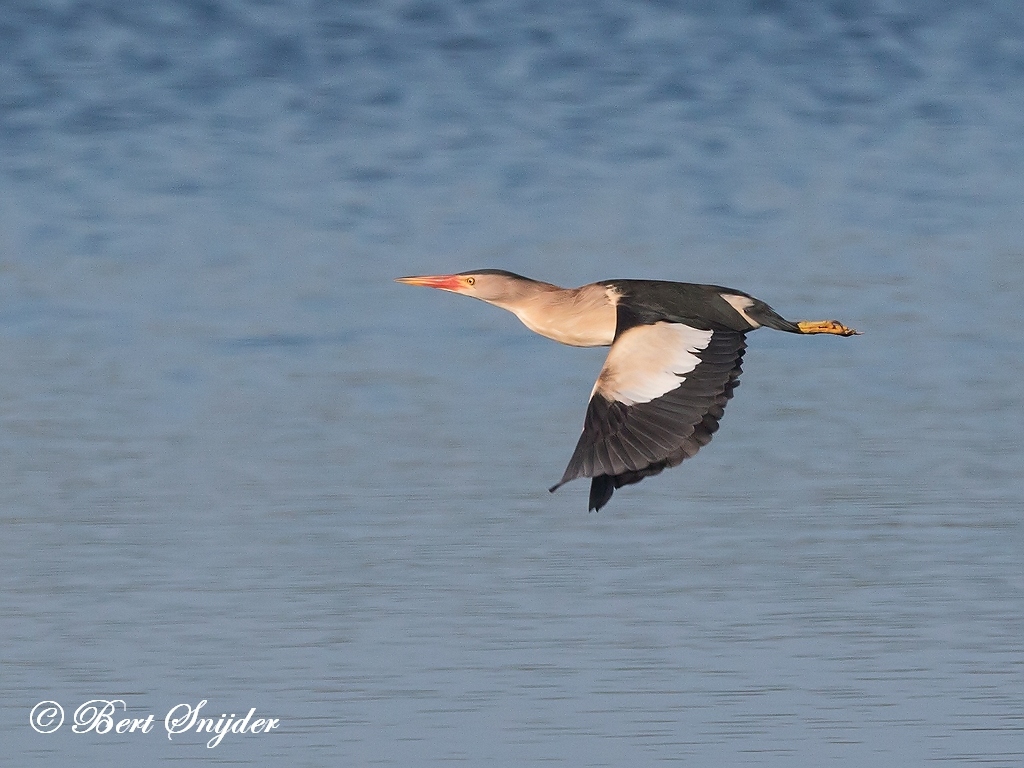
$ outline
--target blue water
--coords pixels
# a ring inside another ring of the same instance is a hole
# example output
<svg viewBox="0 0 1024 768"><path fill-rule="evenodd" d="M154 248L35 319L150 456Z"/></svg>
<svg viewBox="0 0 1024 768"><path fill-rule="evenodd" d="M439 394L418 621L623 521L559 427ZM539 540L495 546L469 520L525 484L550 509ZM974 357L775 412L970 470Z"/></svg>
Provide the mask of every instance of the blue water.
<svg viewBox="0 0 1024 768"><path fill-rule="evenodd" d="M1024 763L1024 246L1024 12L1013 2L329 2L45 0L4 3L0 26L0 742L15 765L152 765L181 760L254 765L501 765L1016 766ZM568 286L620 276L711 282L750 291L793 319L835 317L865 333L853 339L751 334L742 382L713 443L687 464L620 492L600 514L587 514L585 482L547 494L570 456L603 352L555 346L484 303L392 283L395 276L497 266ZM279 718L271 733L167 737L162 719L175 705L207 701L205 714ZM123 718L156 717L151 733L72 733L73 710L90 699L124 700ZM28 715L44 699L62 704L67 720L55 734L35 733Z"/></svg>

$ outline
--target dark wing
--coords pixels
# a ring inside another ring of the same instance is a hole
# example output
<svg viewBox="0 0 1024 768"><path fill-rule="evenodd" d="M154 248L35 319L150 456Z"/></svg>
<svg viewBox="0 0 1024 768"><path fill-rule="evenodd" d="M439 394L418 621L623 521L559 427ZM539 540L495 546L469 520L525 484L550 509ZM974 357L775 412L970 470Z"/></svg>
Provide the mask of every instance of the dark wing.
<svg viewBox="0 0 1024 768"><path fill-rule="evenodd" d="M634 326L620 333L612 346L591 396L581 437L561 481L550 490L579 477L592 477L589 507L595 511L607 503L616 489L654 475L689 458L710 441L738 382L745 345L744 333L732 330L703 330L678 322L662 322Z"/></svg>

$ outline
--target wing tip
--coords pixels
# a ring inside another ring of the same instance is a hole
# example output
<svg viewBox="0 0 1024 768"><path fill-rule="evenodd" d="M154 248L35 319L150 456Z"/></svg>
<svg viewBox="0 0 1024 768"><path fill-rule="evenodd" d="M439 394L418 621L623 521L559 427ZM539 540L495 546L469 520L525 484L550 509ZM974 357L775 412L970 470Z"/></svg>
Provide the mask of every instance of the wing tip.
<svg viewBox="0 0 1024 768"><path fill-rule="evenodd" d="M608 475L599 475L592 478L591 488L589 498L589 507L588 511L600 511L601 508L606 505L613 495L615 488L615 477Z"/></svg>
<svg viewBox="0 0 1024 768"><path fill-rule="evenodd" d="M615 476L609 475L599 475L592 478L589 500L588 511L598 511L608 503L612 496L616 487L615 482ZM565 484L571 480L576 479L575 477L564 478L548 489L549 493L553 493Z"/></svg>

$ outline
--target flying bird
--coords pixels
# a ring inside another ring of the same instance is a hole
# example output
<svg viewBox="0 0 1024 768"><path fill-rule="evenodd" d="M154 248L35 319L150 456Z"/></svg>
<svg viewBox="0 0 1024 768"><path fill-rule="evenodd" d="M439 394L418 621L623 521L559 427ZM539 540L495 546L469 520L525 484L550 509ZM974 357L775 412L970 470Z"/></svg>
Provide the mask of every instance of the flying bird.
<svg viewBox="0 0 1024 768"><path fill-rule="evenodd" d="M859 333L835 320L793 322L783 318L765 303L744 292L719 286L648 280L605 280L569 290L502 270L488 269L448 275L398 277L397 282L440 289L476 298L512 312L530 330L564 344L582 347L611 346L591 394L581 436L562 478L550 491L580 477L591 478L589 509L598 510L610 500L614 490L656 474L695 455L710 440L739 381L746 334L762 326L791 333L851 336Z"/></svg>

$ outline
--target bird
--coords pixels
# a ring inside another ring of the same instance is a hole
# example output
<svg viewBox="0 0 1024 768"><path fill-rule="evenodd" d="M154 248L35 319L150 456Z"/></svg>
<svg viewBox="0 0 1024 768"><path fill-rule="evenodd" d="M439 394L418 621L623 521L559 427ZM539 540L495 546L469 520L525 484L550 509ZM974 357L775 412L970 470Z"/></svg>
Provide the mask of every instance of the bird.
<svg viewBox="0 0 1024 768"><path fill-rule="evenodd" d="M720 286L656 280L626 279L604 280L568 289L499 269L483 269L452 274L396 277L398 283L433 288L475 298L514 313L528 329L563 344L580 347L611 346L590 395L581 435L561 480L548 490L552 491L577 478L590 478L589 511L600 510L611 498L615 490L653 476L692 457L710 441L739 382L746 334L761 327L798 334L830 334L846 337L860 334L836 320L789 322L766 303L742 291Z"/></svg>

